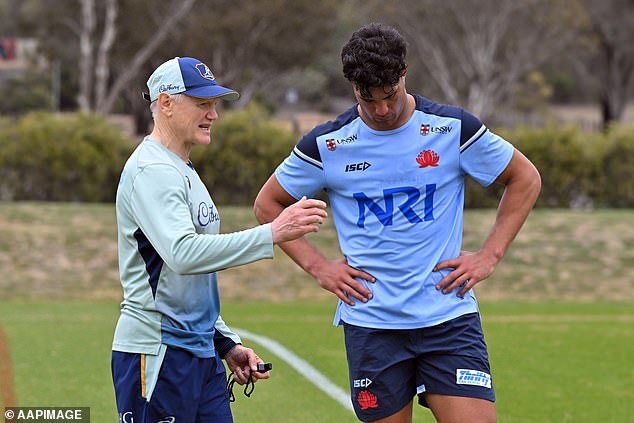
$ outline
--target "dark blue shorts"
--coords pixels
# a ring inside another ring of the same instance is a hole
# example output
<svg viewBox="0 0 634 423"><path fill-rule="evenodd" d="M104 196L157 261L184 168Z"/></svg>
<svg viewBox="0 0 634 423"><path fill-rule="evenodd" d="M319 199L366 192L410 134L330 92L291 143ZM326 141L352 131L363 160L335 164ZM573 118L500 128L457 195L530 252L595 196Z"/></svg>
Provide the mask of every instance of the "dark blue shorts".
<svg viewBox="0 0 634 423"><path fill-rule="evenodd" d="M348 362L352 402L358 418L363 421L371 421L390 416L405 407L417 393L420 405L427 406L423 393L480 398L495 401L495 395L491 380L489 360L478 313L471 313L432 327L403 330L375 329L355 326L344 323L345 342Z"/></svg>
<svg viewBox="0 0 634 423"><path fill-rule="evenodd" d="M112 351L112 370L119 421L123 423L187 423L210 422L233 423L226 383L226 374L224 365L220 357L200 358L186 351L163 346L158 356Z"/></svg>

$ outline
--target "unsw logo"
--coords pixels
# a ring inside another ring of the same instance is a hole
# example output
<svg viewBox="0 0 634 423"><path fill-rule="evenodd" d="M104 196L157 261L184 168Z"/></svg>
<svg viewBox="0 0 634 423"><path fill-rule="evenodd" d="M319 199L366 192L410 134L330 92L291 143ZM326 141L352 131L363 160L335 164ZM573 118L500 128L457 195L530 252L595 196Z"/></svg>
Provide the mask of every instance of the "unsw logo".
<svg viewBox="0 0 634 423"><path fill-rule="evenodd" d="M439 159L439 155L435 151L431 150L425 150L422 152L420 152L416 158L416 162L419 164L419 168L424 168L429 166L434 167L438 166Z"/></svg>
<svg viewBox="0 0 634 423"><path fill-rule="evenodd" d="M326 145L328 149L328 150L333 151L336 149L337 145L346 144L351 144L357 141L358 136L355 134L342 139L327 139L326 141Z"/></svg>
<svg viewBox="0 0 634 423"><path fill-rule="evenodd" d="M451 133L452 127L450 126L441 126L433 127L429 124L422 124L420 130L420 134L424 136L428 135L430 133L437 133L442 135Z"/></svg>

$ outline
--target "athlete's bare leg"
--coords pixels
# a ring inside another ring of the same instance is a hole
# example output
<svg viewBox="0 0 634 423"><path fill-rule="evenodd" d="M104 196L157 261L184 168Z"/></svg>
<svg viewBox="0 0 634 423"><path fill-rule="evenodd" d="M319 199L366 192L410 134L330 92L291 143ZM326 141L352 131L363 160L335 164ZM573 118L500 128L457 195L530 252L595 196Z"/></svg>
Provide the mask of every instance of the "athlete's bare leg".
<svg viewBox="0 0 634 423"><path fill-rule="evenodd" d="M372 423L412 423L412 402L411 402L397 412L387 417L377 420L373 421Z"/></svg>
<svg viewBox="0 0 634 423"><path fill-rule="evenodd" d="M484 399L443 395L433 394L425 394L425 399L438 423L497 423L495 403Z"/></svg>

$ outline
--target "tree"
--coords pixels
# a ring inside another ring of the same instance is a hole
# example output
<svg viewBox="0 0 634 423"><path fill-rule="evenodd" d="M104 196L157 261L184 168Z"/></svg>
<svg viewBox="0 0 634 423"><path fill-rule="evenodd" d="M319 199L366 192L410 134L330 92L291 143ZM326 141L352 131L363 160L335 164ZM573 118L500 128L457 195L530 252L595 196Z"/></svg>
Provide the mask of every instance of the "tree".
<svg viewBox="0 0 634 423"><path fill-rule="evenodd" d="M94 0L81 0L82 17L79 36L80 40L80 88L78 96L78 101L81 111L95 111L105 114L109 113L123 90L170 33L173 26L177 25L190 11L196 0L183 0L171 5L171 10L166 14L167 18L156 28L155 32L136 52L130 59L127 67L121 69L110 84L109 77L111 73L110 64L110 50L115 40L117 29L118 0L107 0L102 4L105 8L105 14L102 33L98 42L93 39L96 9ZM91 89L94 82L95 89L93 101L91 101ZM92 58L97 54L96 61Z"/></svg>
<svg viewBox="0 0 634 423"><path fill-rule="evenodd" d="M409 44L409 61L425 70L421 83L428 85L432 81L447 102L464 105L466 109L484 119L491 117L495 106L507 103L518 85L527 75L547 62L550 58L559 54L572 42L574 34L568 27L576 24L577 13L565 0L525 0L520 2L512 0L481 0L476 2L468 0L439 1L435 0L402 0L379 6L384 17L402 31Z"/></svg>
<svg viewBox="0 0 634 423"><path fill-rule="evenodd" d="M217 71L220 81L239 90L242 96L236 106L242 107L258 94L268 95L268 91L287 74L314 65L321 55L327 53L332 34L337 26L337 0L324 0L317 2L306 0L224 0L216 3L216 8L201 7L200 12L193 15L183 37L182 49L208 62L213 71Z"/></svg>
<svg viewBox="0 0 634 423"><path fill-rule="evenodd" d="M173 0L161 2L160 16L152 15L155 3L149 0L128 1L122 0L50 0L43 3L36 1L25 1L22 5L21 30L25 33L39 39L41 53L51 61L60 60L63 64L64 72L75 80L72 85L66 85L66 89L75 91L77 104L82 111L93 111L105 114L112 112L123 92L147 64L150 59L163 44L169 44L168 38L178 27L191 10L197 0ZM136 30L138 37L125 39L120 36ZM135 13L128 13L131 8ZM51 32L57 36L50 37Z"/></svg>
<svg viewBox="0 0 634 423"><path fill-rule="evenodd" d="M585 34L590 40L590 45L578 62L580 70L585 77L593 81L598 94L604 131L613 122L620 121L624 113L634 76L634 13L634 0L582 0L587 15L588 23Z"/></svg>

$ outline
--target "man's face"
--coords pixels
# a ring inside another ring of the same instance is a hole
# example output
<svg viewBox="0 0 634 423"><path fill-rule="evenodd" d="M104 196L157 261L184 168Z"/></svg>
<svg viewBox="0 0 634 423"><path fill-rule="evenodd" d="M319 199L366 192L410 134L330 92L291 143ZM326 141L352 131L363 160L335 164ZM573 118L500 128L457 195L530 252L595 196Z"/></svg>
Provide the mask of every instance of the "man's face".
<svg viewBox="0 0 634 423"><path fill-rule="evenodd" d="M210 143L211 127L213 122L219 118L216 109L219 99L207 99L187 96L185 94L180 101L174 104L174 117L173 122L178 126L179 136L185 144L189 144L196 145L200 144L205 145Z"/></svg>
<svg viewBox="0 0 634 423"><path fill-rule="evenodd" d="M398 128L406 122L409 117L404 115L405 106L407 105L407 94L405 90L405 77L403 76L399 81L399 83L393 86L373 87L369 89L369 97L361 95L358 87L354 86L354 94L359 104L361 117L368 126L376 130L390 130Z"/></svg>

